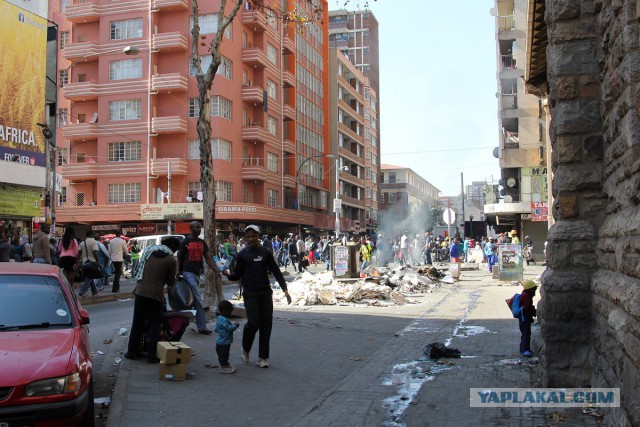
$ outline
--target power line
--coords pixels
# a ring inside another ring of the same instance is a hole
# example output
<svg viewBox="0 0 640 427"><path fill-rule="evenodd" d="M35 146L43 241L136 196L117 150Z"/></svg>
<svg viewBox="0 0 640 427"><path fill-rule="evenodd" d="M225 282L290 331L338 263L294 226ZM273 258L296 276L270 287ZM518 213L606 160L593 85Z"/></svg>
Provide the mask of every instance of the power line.
<svg viewBox="0 0 640 427"><path fill-rule="evenodd" d="M463 151L476 150L481 149L494 148L494 146L481 146L477 147L473 147L459 148L451 149L429 150L411 151L391 153L381 153L381 155L399 155L410 154L433 153L444 152Z"/></svg>

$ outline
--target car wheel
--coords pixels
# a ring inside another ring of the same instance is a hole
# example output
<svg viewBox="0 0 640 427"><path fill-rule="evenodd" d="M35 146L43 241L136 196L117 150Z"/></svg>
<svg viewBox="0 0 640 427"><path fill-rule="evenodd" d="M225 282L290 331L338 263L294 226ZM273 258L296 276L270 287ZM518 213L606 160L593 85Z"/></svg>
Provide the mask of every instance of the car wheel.
<svg viewBox="0 0 640 427"><path fill-rule="evenodd" d="M95 423L95 415L94 392L94 382L92 377L89 382L88 397L88 405L85 411L85 415L80 425L80 426L85 427L93 427Z"/></svg>

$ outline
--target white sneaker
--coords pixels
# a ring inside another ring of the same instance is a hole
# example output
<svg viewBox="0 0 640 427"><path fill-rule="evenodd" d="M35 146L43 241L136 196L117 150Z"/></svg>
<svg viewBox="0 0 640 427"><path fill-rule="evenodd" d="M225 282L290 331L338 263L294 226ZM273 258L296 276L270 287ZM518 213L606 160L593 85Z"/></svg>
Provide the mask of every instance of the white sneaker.
<svg viewBox="0 0 640 427"><path fill-rule="evenodd" d="M244 350L242 350L241 355L242 361L245 363L249 363L249 354Z"/></svg>
<svg viewBox="0 0 640 427"><path fill-rule="evenodd" d="M267 359L258 358L256 364L258 366L261 368L267 368L269 367L269 363L268 363Z"/></svg>
<svg viewBox="0 0 640 427"><path fill-rule="evenodd" d="M225 374L231 374L235 372L236 371L234 367L230 366L228 366L220 369L220 373Z"/></svg>

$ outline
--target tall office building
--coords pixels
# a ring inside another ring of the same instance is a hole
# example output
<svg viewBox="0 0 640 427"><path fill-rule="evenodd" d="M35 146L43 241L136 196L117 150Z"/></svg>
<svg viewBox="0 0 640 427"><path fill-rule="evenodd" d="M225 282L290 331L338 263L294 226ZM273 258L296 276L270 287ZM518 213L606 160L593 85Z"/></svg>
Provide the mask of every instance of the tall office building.
<svg viewBox="0 0 640 427"><path fill-rule="evenodd" d="M57 221L68 224L87 224L100 231L126 231L133 235L165 232L168 219L178 222L173 231L184 232L190 220L203 218L200 183L199 144L196 126L199 108L197 84L190 61L192 12L190 0L117 1L91 0L75 3L51 0L50 18L60 26L58 163L65 182ZM211 112L213 172L216 183L216 218L222 231L235 231L248 222L261 224L268 233L296 232L298 226L324 229L334 224L328 208L328 177L329 127L326 121L328 106L328 38L327 1L283 0L284 10L305 9L312 16L316 7L322 9L321 18L301 27L285 27L274 14L260 10L248 1L225 32L221 50L222 60L211 90ZM204 70L211 61L207 47L216 30L219 1L199 2L200 37L198 49Z"/></svg>
<svg viewBox="0 0 640 427"><path fill-rule="evenodd" d="M516 229L522 238L527 234L535 241L546 241L547 219L532 214L532 206L547 202L547 176L545 151L546 131L542 100L534 95L526 94L524 81L528 4L527 0L497 0L493 10L496 22L497 78L499 105L499 148L493 152L498 156L501 170L500 190L504 203L494 203L485 205L485 214L497 233Z"/></svg>

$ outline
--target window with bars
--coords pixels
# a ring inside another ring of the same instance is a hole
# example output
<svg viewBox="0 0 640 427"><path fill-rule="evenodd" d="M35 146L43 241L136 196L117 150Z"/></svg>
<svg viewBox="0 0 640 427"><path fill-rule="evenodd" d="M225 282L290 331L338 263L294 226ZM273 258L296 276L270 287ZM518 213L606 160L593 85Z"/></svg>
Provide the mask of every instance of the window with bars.
<svg viewBox="0 0 640 427"><path fill-rule="evenodd" d="M224 160L231 161L231 142L227 140L220 138L215 138L211 140L212 148L212 159L219 159Z"/></svg>
<svg viewBox="0 0 640 427"><path fill-rule="evenodd" d="M64 49L69 42L69 33L68 31L64 31L60 33L59 49L62 50Z"/></svg>
<svg viewBox="0 0 640 427"><path fill-rule="evenodd" d="M278 190L268 189L267 201L267 205L273 207L278 207L279 194Z"/></svg>
<svg viewBox="0 0 640 427"><path fill-rule="evenodd" d="M199 115L200 107L198 98L189 98L189 102L188 117L191 118L197 118Z"/></svg>
<svg viewBox="0 0 640 427"><path fill-rule="evenodd" d="M277 65L278 51L276 47L269 43L267 43L267 59L274 64Z"/></svg>
<svg viewBox="0 0 640 427"><path fill-rule="evenodd" d="M85 202L85 195L83 192L79 192L77 193L76 194L76 206L84 206Z"/></svg>
<svg viewBox="0 0 640 427"><path fill-rule="evenodd" d="M277 99L277 85L273 80L269 79L267 79L267 93L269 97L273 99Z"/></svg>
<svg viewBox="0 0 640 427"><path fill-rule="evenodd" d="M142 18L134 18L134 19L111 21L110 30L110 40L118 40L134 38L139 38L143 36L142 22Z"/></svg>
<svg viewBox="0 0 640 427"><path fill-rule="evenodd" d="M227 202L232 202L232 183L224 181L215 181L216 200L220 201Z"/></svg>
<svg viewBox="0 0 640 427"><path fill-rule="evenodd" d="M232 101L228 99L221 96L213 96L211 99L211 116L215 116L222 117L228 120L232 120Z"/></svg>
<svg viewBox="0 0 640 427"><path fill-rule="evenodd" d="M67 85L69 82L69 74L67 69L63 70L60 70L59 73L59 84L61 87Z"/></svg>
<svg viewBox="0 0 640 427"><path fill-rule="evenodd" d="M132 120L141 118L141 99L135 99L133 100L129 100L111 101L109 104L109 121L126 120Z"/></svg>
<svg viewBox="0 0 640 427"><path fill-rule="evenodd" d="M273 153L267 153L267 169L270 171L274 172L278 172L278 166L279 160L278 156Z"/></svg>
<svg viewBox="0 0 640 427"><path fill-rule="evenodd" d="M57 166L61 166L68 163L68 148L64 147L58 147L56 151L57 151Z"/></svg>
<svg viewBox="0 0 640 427"><path fill-rule="evenodd" d="M267 120L267 131L271 134L275 136L279 135L278 134L278 122L276 118L268 115Z"/></svg>
<svg viewBox="0 0 640 427"><path fill-rule="evenodd" d="M140 202L141 198L141 183L119 183L117 184L108 184L108 203L136 203Z"/></svg>
<svg viewBox="0 0 640 427"><path fill-rule="evenodd" d="M199 140L191 140L189 141L188 150L188 158L191 160L199 160L200 158L200 150L199 146L200 142Z"/></svg>
<svg viewBox="0 0 640 427"><path fill-rule="evenodd" d="M389 203L396 203L397 199L396 198L396 193L387 193L388 195L388 199Z"/></svg>
<svg viewBox="0 0 640 427"><path fill-rule="evenodd" d="M110 62L110 80L118 80L127 79L142 78L142 59L127 59L125 60L119 60Z"/></svg>
<svg viewBox="0 0 640 427"><path fill-rule="evenodd" d="M62 187L60 196L59 203L60 206L64 206L66 204L67 200L67 187L65 186L66 187Z"/></svg>
<svg viewBox="0 0 640 427"><path fill-rule="evenodd" d="M108 162L128 161L136 161L141 159L141 141L127 141L125 142L117 142L109 143Z"/></svg>
<svg viewBox="0 0 640 427"><path fill-rule="evenodd" d="M201 182L199 181L190 181L188 184L188 196L192 198L192 201L198 201L198 193L202 191Z"/></svg>

